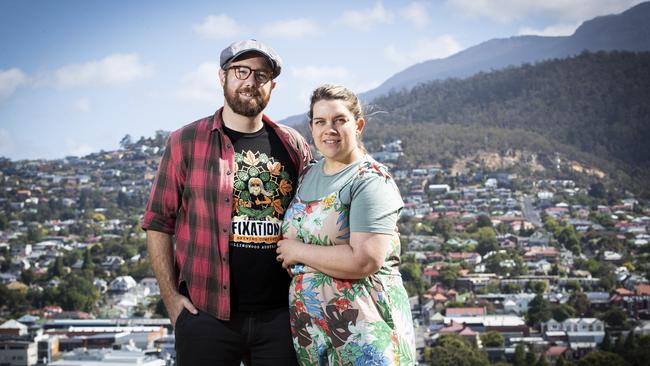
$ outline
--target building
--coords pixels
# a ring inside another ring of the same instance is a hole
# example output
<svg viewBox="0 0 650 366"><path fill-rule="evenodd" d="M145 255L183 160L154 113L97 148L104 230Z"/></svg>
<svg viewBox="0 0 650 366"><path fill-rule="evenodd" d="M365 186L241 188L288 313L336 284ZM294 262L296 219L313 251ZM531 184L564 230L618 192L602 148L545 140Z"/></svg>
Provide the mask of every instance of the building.
<svg viewBox="0 0 650 366"><path fill-rule="evenodd" d="M119 276L110 282L109 287L109 291L114 292L126 292L136 287L137 283L131 276Z"/></svg>
<svg viewBox="0 0 650 366"><path fill-rule="evenodd" d="M0 338L0 365L5 366L28 366L35 365L38 361L37 343L31 341L24 337L18 337L4 336Z"/></svg>
<svg viewBox="0 0 650 366"><path fill-rule="evenodd" d="M601 320L594 318L569 318L560 323L553 319L541 324L541 331L546 334L551 333L556 336L560 332L564 332L571 349L575 351L587 348L595 348L602 342L605 335L605 325Z"/></svg>
<svg viewBox="0 0 650 366"><path fill-rule="evenodd" d="M25 325L15 320L11 319L0 325L0 335L15 336L24 336L28 334L28 327Z"/></svg>
<svg viewBox="0 0 650 366"><path fill-rule="evenodd" d="M56 361L48 364L54 366L126 366L130 365L147 366L166 366L166 361L155 357L146 355L143 351L136 349L126 349L122 350L102 349L90 350L78 349L71 352L64 354L62 360Z"/></svg>

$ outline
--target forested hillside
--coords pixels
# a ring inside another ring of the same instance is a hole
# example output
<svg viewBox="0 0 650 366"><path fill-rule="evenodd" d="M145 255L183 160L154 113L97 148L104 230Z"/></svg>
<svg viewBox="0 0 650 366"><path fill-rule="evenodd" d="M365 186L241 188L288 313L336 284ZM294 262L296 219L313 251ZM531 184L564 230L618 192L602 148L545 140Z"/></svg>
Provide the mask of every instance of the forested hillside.
<svg viewBox="0 0 650 366"><path fill-rule="evenodd" d="M453 79L422 84L408 91L398 92L376 99L370 109L388 112L373 114L365 138L371 146L395 138L404 138L412 163L433 162L456 158L485 148L498 150L521 149L544 154L563 153L568 157L601 168L614 177L639 188L650 186L650 76L650 53L612 52L587 53L568 59L547 61L542 63L480 74L466 79Z"/></svg>

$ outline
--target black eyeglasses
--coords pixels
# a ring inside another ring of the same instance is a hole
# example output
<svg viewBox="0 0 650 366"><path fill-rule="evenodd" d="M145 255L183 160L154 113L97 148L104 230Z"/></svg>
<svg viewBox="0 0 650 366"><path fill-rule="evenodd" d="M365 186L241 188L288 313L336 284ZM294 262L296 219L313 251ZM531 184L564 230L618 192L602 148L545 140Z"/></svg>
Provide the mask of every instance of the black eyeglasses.
<svg viewBox="0 0 650 366"><path fill-rule="evenodd" d="M271 80L273 76L272 72L264 70L259 70L253 69L247 66L239 65L234 65L236 66L231 66L226 69L229 70L234 70L234 73L237 79L241 80L245 80L254 72L254 77L256 82L260 84L264 84Z"/></svg>

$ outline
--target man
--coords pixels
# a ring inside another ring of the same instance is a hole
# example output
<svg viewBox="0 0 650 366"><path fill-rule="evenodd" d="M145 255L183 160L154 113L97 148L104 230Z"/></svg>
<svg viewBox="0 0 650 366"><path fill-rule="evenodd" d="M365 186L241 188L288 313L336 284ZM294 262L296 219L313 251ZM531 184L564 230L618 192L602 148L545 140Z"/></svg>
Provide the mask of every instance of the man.
<svg viewBox="0 0 650 366"><path fill-rule="evenodd" d="M239 365L242 358L255 365L291 365L296 363L290 332L287 300L290 278L275 259L276 244L281 235L281 223L286 208L294 195L297 176L311 156L308 144L294 129L274 123L262 113L276 84L274 79L281 73L281 59L273 49L255 40L247 40L233 43L221 52L219 78L224 91L225 105L212 116L204 118L174 131L170 136L154 182L142 225L147 231L147 246L163 299L175 330L178 365ZM254 195L249 190L253 185L261 185Z"/></svg>

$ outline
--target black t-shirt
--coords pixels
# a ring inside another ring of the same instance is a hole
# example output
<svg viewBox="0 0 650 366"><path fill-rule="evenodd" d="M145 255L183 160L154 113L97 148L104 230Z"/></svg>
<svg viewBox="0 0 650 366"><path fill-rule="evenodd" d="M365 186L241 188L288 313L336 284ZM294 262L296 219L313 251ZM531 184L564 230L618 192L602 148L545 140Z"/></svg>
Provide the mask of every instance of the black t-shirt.
<svg viewBox="0 0 650 366"><path fill-rule="evenodd" d="M295 193L296 169L285 147L273 129L266 123L263 128L253 133L243 133L232 130L224 126L224 130L234 146L236 172L234 176L233 209L229 243L231 286L231 309L241 311L259 311L288 306L288 288L291 278L276 260L277 241L281 238L281 227L284 213Z"/></svg>

